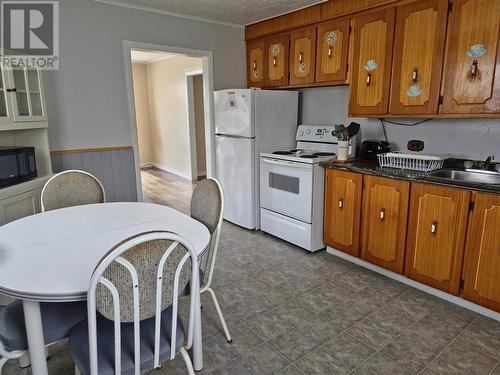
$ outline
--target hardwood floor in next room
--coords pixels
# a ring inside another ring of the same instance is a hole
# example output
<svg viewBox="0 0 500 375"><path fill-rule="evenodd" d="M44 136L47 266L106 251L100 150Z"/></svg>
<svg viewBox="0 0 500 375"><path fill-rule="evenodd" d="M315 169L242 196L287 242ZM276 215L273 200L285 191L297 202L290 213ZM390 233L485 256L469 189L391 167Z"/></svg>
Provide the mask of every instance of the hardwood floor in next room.
<svg viewBox="0 0 500 375"><path fill-rule="evenodd" d="M141 170L141 175L143 190L144 202L160 204L171 207L188 215L190 211L190 202L191 196L195 188L196 183L167 172L154 168Z"/></svg>

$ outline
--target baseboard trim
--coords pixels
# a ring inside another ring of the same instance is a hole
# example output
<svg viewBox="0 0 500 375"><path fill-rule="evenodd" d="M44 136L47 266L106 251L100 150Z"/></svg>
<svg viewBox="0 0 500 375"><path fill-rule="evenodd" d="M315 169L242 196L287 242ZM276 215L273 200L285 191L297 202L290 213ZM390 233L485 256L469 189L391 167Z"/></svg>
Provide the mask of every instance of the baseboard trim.
<svg viewBox="0 0 500 375"><path fill-rule="evenodd" d="M368 269L405 284L442 299L462 307L498 321L500 322L500 314L494 311L468 301L460 297L454 296L421 283L415 281L404 276L385 269L330 247L327 247L327 253L331 254L338 257Z"/></svg>
<svg viewBox="0 0 500 375"><path fill-rule="evenodd" d="M188 174L170 167L164 165L159 163L154 162L152 163L151 163L154 167L164 171L167 172L171 173L179 177L192 181L192 177L191 174Z"/></svg>

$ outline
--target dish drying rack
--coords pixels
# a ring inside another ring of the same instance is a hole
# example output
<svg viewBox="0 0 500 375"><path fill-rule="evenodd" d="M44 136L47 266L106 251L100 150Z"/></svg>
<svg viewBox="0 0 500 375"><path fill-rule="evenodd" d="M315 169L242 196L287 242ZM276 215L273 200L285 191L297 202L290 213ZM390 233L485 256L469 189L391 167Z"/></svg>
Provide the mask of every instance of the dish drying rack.
<svg viewBox="0 0 500 375"><path fill-rule="evenodd" d="M449 157L442 155L428 155L417 153L396 151L377 155L380 167L385 167L429 172L442 168L444 161Z"/></svg>

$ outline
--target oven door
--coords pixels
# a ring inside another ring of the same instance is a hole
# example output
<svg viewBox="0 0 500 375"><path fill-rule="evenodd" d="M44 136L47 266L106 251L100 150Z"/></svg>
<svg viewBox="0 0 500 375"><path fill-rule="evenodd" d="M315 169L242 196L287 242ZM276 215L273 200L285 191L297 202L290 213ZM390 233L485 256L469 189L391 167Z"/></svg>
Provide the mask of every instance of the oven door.
<svg viewBox="0 0 500 375"><path fill-rule="evenodd" d="M312 220L312 196L313 174L313 165L262 157L260 164L260 184L261 188L260 197L261 207L296 219L310 224Z"/></svg>

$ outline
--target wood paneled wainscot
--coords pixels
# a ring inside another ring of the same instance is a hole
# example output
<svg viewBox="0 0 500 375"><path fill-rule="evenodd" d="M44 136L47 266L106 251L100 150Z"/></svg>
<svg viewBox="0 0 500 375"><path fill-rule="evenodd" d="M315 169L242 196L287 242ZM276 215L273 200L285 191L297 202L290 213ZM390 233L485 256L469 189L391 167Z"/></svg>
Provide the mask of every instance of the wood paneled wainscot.
<svg viewBox="0 0 500 375"><path fill-rule="evenodd" d="M247 43L247 81L250 87L263 87L265 82L266 71L265 56L265 40L258 40L251 42Z"/></svg>
<svg viewBox="0 0 500 375"><path fill-rule="evenodd" d="M406 264L405 273L408 277L433 287L455 295L459 293L461 273L470 197L470 191L425 184L413 183L411 192L409 222L407 240Z"/></svg>
<svg viewBox="0 0 500 375"><path fill-rule="evenodd" d="M269 87L284 86L288 85L289 81L289 60L289 35L280 36L272 37L266 40L265 45L266 49L265 54L267 62L266 65L266 73L265 86Z"/></svg>
<svg viewBox="0 0 500 375"><path fill-rule="evenodd" d="M480 304L493 310L500 311L500 195L487 194L483 193L476 193L474 197L474 209L471 216L469 227L466 251L466 259L464 277L465 281L463 294L464 298Z"/></svg>
<svg viewBox="0 0 500 375"><path fill-rule="evenodd" d="M290 35L290 85L301 85L314 83L315 73L316 40L316 26L293 31Z"/></svg>
<svg viewBox="0 0 500 375"><path fill-rule="evenodd" d="M333 84L338 83L345 83L347 78L348 64L348 57L349 37L350 23L349 19L341 19L322 23L318 25L318 37L316 63L316 77L315 81L318 83L329 82Z"/></svg>
<svg viewBox="0 0 500 375"><path fill-rule="evenodd" d="M410 182L367 175L364 179L362 225L362 258L372 263L401 274L403 271L405 251L407 221L409 201Z"/></svg>
<svg viewBox="0 0 500 375"><path fill-rule="evenodd" d="M447 50L447 61L444 85L442 113L448 114L491 113L500 113L500 0L454 0L449 31L449 40Z"/></svg>
<svg viewBox="0 0 500 375"><path fill-rule="evenodd" d="M421 0L397 8L392 76L390 114L437 114L438 110L446 30L446 22L448 11L448 2L440 0Z"/></svg>
<svg viewBox="0 0 500 375"><path fill-rule="evenodd" d="M363 177L363 174L342 171L333 169L326 169L326 176L325 204L324 225L324 242L329 246L347 253L354 256L359 256L360 221Z"/></svg>
<svg viewBox="0 0 500 375"><path fill-rule="evenodd" d="M388 109L393 45L393 36L395 13L394 7L380 11L372 12L354 18L354 62L350 94L349 113L353 115L364 115L386 113Z"/></svg>

